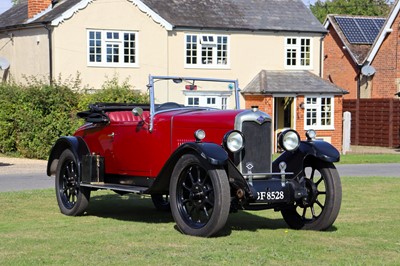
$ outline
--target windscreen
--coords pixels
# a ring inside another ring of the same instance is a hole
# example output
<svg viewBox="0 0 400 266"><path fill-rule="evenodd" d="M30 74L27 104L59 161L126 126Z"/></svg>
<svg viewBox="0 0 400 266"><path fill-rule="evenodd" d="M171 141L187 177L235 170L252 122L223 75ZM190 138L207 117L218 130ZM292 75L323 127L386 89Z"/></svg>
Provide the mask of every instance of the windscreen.
<svg viewBox="0 0 400 266"><path fill-rule="evenodd" d="M235 95L235 84L228 82L221 82L197 80L175 79L154 79L154 102L156 106L165 103L170 102L179 104L180 106L191 107L204 107L224 110L235 109L236 104Z"/></svg>

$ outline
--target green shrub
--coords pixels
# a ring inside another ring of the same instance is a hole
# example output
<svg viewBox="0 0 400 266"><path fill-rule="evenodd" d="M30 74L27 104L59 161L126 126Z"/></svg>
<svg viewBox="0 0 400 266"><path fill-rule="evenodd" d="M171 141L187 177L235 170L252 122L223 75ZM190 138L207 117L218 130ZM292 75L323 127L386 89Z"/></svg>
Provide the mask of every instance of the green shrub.
<svg viewBox="0 0 400 266"><path fill-rule="evenodd" d="M36 79L32 79L25 85L10 83L0 83L0 153L11 153L18 154L24 157L33 158L46 159L52 146L60 136L71 135L84 122L75 116L78 111L87 110L89 103L102 102L124 102L143 103L148 102L148 96L132 90L131 86L126 82L119 84L118 79L114 78L105 83L100 90L89 92L88 90L78 89L76 81L72 84L58 82L54 82L53 85L48 85L44 82Z"/></svg>
<svg viewBox="0 0 400 266"><path fill-rule="evenodd" d="M106 81L102 86L101 90L84 90L84 93L81 94L81 96L78 108L81 110L86 110L91 103L103 102L104 103L149 103L149 98L147 94L143 94L139 91L135 91L133 87L130 85L128 79L121 83L119 83L118 77L114 76L114 77Z"/></svg>

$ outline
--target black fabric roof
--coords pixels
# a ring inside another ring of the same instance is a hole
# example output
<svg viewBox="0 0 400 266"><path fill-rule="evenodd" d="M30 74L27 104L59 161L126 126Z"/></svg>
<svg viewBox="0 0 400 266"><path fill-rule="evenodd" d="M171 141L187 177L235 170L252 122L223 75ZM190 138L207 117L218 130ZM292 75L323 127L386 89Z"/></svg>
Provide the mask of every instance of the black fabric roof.
<svg viewBox="0 0 400 266"><path fill-rule="evenodd" d="M261 70L253 79L242 91L243 95L250 94L290 94L294 93L301 94L347 94L348 92L328 81L323 79L316 75L308 71L273 71Z"/></svg>
<svg viewBox="0 0 400 266"><path fill-rule="evenodd" d="M175 27L220 29L266 31L294 31L303 32L326 33L326 31L319 21L314 17L309 9L299 0L189 0L140 0L147 6L157 14ZM0 15L0 28L22 25L27 22L27 3L23 2L13 7L9 10ZM80 2L82 0L59 0L53 9L31 23L41 23L50 22L58 17L64 12Z"/></svg>

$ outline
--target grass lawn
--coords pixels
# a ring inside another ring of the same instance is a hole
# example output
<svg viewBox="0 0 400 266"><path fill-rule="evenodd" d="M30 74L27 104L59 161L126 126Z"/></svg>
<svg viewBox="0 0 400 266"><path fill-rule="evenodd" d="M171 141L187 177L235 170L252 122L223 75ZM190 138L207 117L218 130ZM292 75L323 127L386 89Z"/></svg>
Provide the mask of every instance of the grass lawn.
<svg viewBox="0 0 400 266"><path fill-rule="evenodd" d="M360 164L381 163L400 163L400 154L348 154L344 155L341 155L340 162L342 164Z"/></svg>
<svg viewBox="0 0 400 266"><path fill-rule="evenodd" d="M206 239L187 236L179 233L170 214L157 212L153 207L150 198L131 195L120 196L108 191L94 192L86 214L80 217L68 217L59 213L53 190L40 190L24 192L0 193L0 265L33 265L44 264L59 265L66 264L91 265L268 265L398 265L400 258L400 178L370 178L342 177L343 193L342 208L338 218L332 229L326 232L300 231L288 229L280 214L272 211L243 211L230 215L228 223L219 236Z"/></svg>

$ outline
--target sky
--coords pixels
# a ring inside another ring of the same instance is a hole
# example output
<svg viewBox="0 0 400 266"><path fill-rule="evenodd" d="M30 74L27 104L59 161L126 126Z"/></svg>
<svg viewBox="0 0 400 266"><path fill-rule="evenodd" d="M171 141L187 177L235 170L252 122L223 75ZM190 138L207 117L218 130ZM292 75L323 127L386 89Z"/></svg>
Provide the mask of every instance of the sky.
<svg viewBox="0 0 400 266"><path fill-rule="evenodd" d="M0 0L0 14L9 9L12 5L11 0ZM310 4L312 4L316 1L314 0L301 0L308 6Z"/></svg>
<svg viewBox="0 0 400 266"><path fill-rule="evenodd" d="M7 10L12 6L11 0L0 0L0 13L2 13Z"/></svg>

